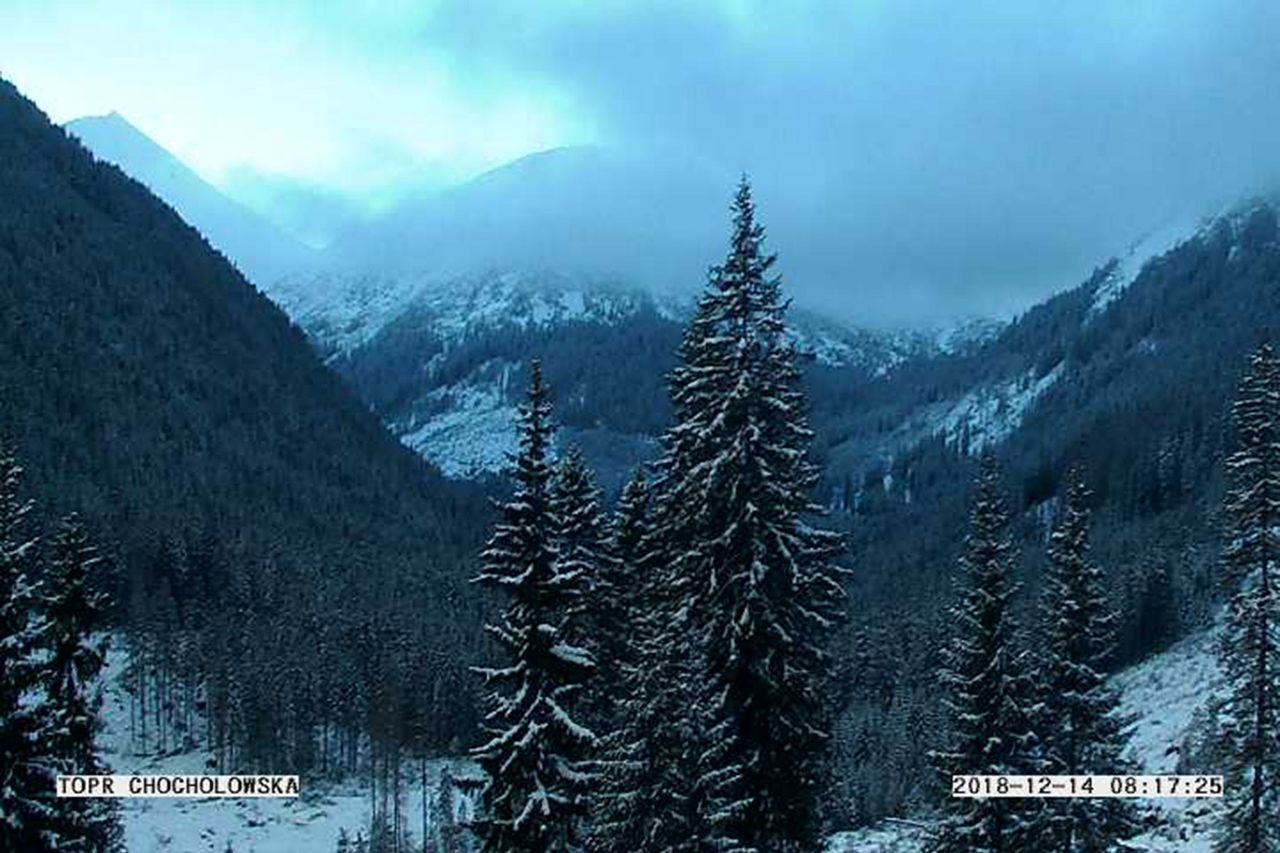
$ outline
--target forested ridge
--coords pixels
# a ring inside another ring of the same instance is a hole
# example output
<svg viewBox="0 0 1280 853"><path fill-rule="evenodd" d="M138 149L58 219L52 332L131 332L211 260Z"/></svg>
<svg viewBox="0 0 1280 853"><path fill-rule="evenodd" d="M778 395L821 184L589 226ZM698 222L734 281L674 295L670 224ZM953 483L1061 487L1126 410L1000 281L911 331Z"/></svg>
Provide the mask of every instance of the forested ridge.
<svg viewBox="0 0 1280 853"><path fill-rule="evenodd" d="M110 616L135 654L135 692L162 747L212 738L227 768L333 771L355 760L352 746L373 728L406 726L407 710L374 719L388 694L409 691L430 696L433 725L416 736L441 750L466 730L473 715L465 666L478 646L479 598L467 582L488 508L478 490L447 480L392 438L335 375L317 360L300 331L174 212L114 167L98 162L7 83L0 83L0 428L21 459L40 527L73 510L101 546L110 568L94 578L117 602ZM210 730L191 731L197 707Z"/></svg>

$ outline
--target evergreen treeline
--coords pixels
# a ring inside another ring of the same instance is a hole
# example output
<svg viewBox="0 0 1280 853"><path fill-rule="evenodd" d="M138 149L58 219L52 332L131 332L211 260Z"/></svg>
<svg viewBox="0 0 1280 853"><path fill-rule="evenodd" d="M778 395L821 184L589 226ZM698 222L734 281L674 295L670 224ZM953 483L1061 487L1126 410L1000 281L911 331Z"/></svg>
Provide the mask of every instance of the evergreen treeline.
<svg viewBox="0 0 1280 853"><path fill-rule="evenodd" d="M219 771L274 770L338 776L376 763L375 781L412 755L457 751L475 724L474 685L466 669L479 652L482 597L467 582L488 516L480 490L449 481L397 442L311 351L301 332L175 213L114 167L96 161L6 82L0 83L0 431L11 439L27 470L38 521L48 525L74 510L89 536L103 543L102 566L92 585L115 600L106 618L131 655L129 682L137 750L161 751L198 745L213 747Z"/></svg>
<svg viewBox="0 0 1280 853"><path fill-rule="evenodd" d="M1226 628L1221 639L1220 654L1228 692L1218 717L1226 769L1227 817L1216 849L1222 853L1266 853L1280 849L1280 689L1280 527L1280 374L1272 348L1264 344L1253 356L1250 369L1241 384L1234 411L1238 439L1236 451L1227 459L1228 490L1224 504L1225 521L1223 562L1227 593Z"/></svg>
<svg viewBox="0 0 1280 853"><path fill-rule="evenodd" d="M960 561L959 601L951 612L950 639L943 652L940 673L947 712L945 745L933 754L947 787L956 775L1115 775L1130 771L1123 757L1126 721L1119 715L1119 698L1104 675L1114 648L1115 615L1101 583L1101 572L1089 557L1087 493L1077 471L1069 477L1061 510L1048 541L1050 568L1034 629L1020 629L1014 609L1016 557L1007 504L995 459L989 453L982 458L965 549ZM1130 804L1118 799L957 798L943 791L944 816L930 838L929 849L941 853L965 851L1110 851L1138 830Z"/></svg>
<svg viewBox="0 0 1280 853"><path fill-rule="evenodd" d="M1149 265L1104 313L1090 314L1094 292L1113 270L1107 265L1083 285L1028 311L995 339L967 354L902 365L889 376L867 381L815 366L808 375L819 430L814 451L826 470L825 488L855 556L847 627L837 644L848 701L836 727L841 796L850 823L904 815L935 800L917 731L934 726L942 695L934 678L949 627L942 617L953 594L942 566L955 565L965 534L966 483L974 476L976 449L963 435L911 437L911 425L976 387L1022 376L1032 381L1057 368L1058 380L1027 410L1020 426L995 446L1009 490L1010 536L1022 555L1013 577L1027 589L1012 605L1022 624L1031 626L1051 564L1043 542L1062 499L1068 469L1078 465L1092 513L1091 550L1116 619L1111 668L1133 664L1208 623L1229 595L1218 581L1226 465L1233 433L1230 417L1236 370L1258 343L1280 334L1280 235L1273 203L1245 205Z"/></svg>
<svg viewBox="0 0 1280 853"><path fill-rule="evenodd" d="M1048 539L1048 564L1035 631L1020 633L1011 604L1015 588L1009 519L993 456L983 457L961 568L960 602L952 612L951 639L943 655L942 679L950 718L946 746L934 755L946 778L955 774L1080 775L1134 772L1123 756L1128 721L1119 715L1119 698L1104 676L1115 649L1116 617L1100 567L1089 557L1090 498L1078 468L1068 472L1057 520ZM1233 407L1237 447L1225 462L1228 488L1223 501L1224 541L1221 564L1228 600L1219 651L1226 684L1225 697L1211 697L1210 753L1225 764L1226 799L1215 849L1228 853L1267 853L1280 844L1280 782L1275 774L1280 750L1280 603L1275 577L1280 537L1280 372L1270 345L1262 345L1253 356ZM1109 851L1140 829L1133 806L1122 799L1057 799L943 798L945 815L929 838L931 851Z"/></svg>

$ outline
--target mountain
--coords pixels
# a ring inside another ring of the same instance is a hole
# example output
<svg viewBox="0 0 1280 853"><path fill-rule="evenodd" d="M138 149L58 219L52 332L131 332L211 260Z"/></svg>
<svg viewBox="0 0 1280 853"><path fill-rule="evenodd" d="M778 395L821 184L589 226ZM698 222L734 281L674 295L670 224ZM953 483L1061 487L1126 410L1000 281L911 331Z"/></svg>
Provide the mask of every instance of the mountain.
<svg viewBox="0 0 1280 853"><path fill-rule="evenodd" d="M188 222L203 233L211 244L226 255L250 280L261 287L281 276L317 264L319 259L316 253L247 208L228 198L116 112L105 115L76 119L66 124L66 130L77 137L98 159L118 166L169 204Z"/></svg>
<svg viewBox="0 0 1280 853"><path fill-rule="evenodd" d="M466 581L488 511L479 493L444 478L397 442L314 353L300 330L168 206L113 166L98 161L6 82L0 81L0 314L0 432L16 446L43 517L78 511L114 557L117 618L142 632L166 630L165 641L187 643L186 665L195 665L197 649L221 649L209 665L250 671L245 655L319 674L358 661L353 632L373 626L415 638L410 647L456 663L432 673L463 673L478 641L478 603ZM470 701L465 688L450 687L439 717L442 739L469 732ZM218 632L208 626L219 613L232 620ZM253 620L263 634L241 643ZM439 683L429 672L416 687ZM304 629L306 643L289 636Z"/></svg>
<svg viewBox="0 0 1280 853"><path fill-rule="evenodd" d="M403 441L455 477L483 477L503 471L515 440L515 408L524 385L524 368L533 357L541 359L556 399L562 441L580 444L607 487L619 485L633 466L652 457L669 413L665 381L693 303L688 299L658 295L636 286L580 274L492 270L484 273L454 276L412 274L303 276L278 282L273 295L303 327L324 357ZM810 312L794 311L796 342L816 368L863 378L885 373L908 360L950 349L965 349L994 330L986 325L946 336L907 331L893 333L852 328Z"/></svg>
<svg viewBox="0 0 1280 853"><path fill-rule="evenodd" d="M599 147L566 148L530 155L446 192L406 202L378 219L355 226L325 252L299 251L268 224L228 200L116 114L68 124L96 153L145 183L232 258L268 258L244 263L264 271L256 282L302 326L318 350L398 436L453 477L486 477L502 470L514 436L512 418L525 363L535 354L546 360L551 382L563 389L564 440L584 444L607 484L616 482L636 463L651 456L668 411L663 378L672 363L680 326L693 306L687 281L671 287L690 270L703 270L722 238L721 185L688 163L681 170ZM875 374L922 355L966 348L994 332L1000 324L976 323L939 332L860 330L810 311L795 311L798 341L818 364ZM684 200L674 210L662 207L673 199Z"/></svg>

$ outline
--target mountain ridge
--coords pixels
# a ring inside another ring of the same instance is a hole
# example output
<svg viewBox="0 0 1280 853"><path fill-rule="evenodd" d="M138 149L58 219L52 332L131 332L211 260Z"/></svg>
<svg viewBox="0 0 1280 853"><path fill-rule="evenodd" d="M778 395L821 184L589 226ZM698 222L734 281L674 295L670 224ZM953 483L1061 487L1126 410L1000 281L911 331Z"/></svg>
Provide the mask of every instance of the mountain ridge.
<svg viewBox="0 0 1280 853"><path fill-rule="evenodd" d="M186 220L198 226L212 244L221 251L261 288L290 271L317 265L320 261L317 253L246 207L232 200L116 111L103 115L78 118L67 123L65 129L77 137L100 159L117 165L168 203Z"/></svg>

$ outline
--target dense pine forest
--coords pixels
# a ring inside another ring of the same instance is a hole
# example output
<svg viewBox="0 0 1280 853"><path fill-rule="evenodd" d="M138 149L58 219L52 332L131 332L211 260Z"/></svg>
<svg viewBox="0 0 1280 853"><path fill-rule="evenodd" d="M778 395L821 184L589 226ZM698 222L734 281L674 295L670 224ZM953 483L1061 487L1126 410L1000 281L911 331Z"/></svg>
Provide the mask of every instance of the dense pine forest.
<svg viewBox="0 0 1280 853"><path fill-rule="evenodd" d="M144 741L163 751L198 742L215 749L218 770L291 771L324 776L356 773L376 750L456 751L469 740L475 719L473 682L466 669L478 652L481 599L468 582L488 512L480 491L446 480L395 441L313 354L301 333L174 212L114 167L99 163L5 82L0 87L0 349L0 430L26 473L22 500L35 499L31 523L51 539L59 517L74 512L102 555L89 584L115 602L104 618L131 657L131 688Z"/></svg>

